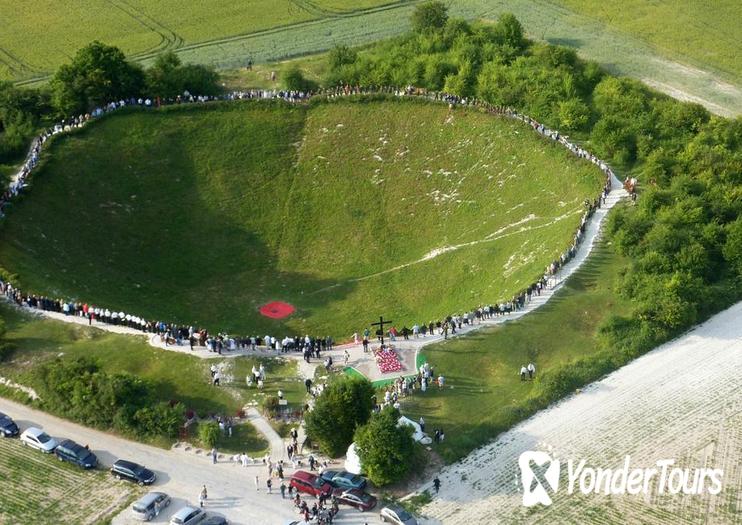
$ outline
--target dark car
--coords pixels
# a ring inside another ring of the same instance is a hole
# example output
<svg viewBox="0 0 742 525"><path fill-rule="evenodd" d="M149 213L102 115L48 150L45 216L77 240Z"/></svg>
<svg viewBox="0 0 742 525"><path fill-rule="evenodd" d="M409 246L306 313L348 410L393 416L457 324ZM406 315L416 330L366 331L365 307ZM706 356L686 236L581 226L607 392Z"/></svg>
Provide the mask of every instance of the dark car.
<svg viewBox="0 0 742 525"><path fill-rule="evenodd" d="M340 504L345 504L354 507L362 512L373 509L377 505L377 500L374 496L357 489L343 490L337 489L334 494Z"/></svg>
<svg viewBox="0 0 742 525"><path fill-rule="evenodd" d="M155 482L156 477L153 472L138 464L124 460L117 460L112 466L110 470L113 475L118 479L125 479L136 482L140 485L149 485Z"/></svg>
<svg viewBox="0 0 742 525"><path fill-rule="evenodd" d="M328 483L317 475L304 471L296 471L291 477L290 482L290 486L294 487L298 492L308 493L317 497L321 494L329 495L333 491L333 487Z"/></svg>
<svg viewBox="0 0 742 525"><path fill-rule="evenodd" d="M343 489L357 489L364 490L367 484L366 479L360 476L344 470L324 470L320 476L323 479L335 487Z"/></svg>
<svg viewBox="0 0 742 525"><path fill-rule="evenodd" d="M78 444L71 440L63 440L54 451L55 454L60 461L66 461L77 465L86 469L91 469L97 467L97 458L89 449Z"/></svg>
<svg viewBox="0 0 742 525"><path fill-rule="evenodd" d="M8 416L4 413L0 413L0 437L11 437L15 436L19 434L19 429L15 422Z"/></svg>
<svg viewBox="0 0 742 525"><path fill-rule="evenodd" d="M210 514L205 520L201 521L199 525L228 525L227 519L221 516Z"/></svg>

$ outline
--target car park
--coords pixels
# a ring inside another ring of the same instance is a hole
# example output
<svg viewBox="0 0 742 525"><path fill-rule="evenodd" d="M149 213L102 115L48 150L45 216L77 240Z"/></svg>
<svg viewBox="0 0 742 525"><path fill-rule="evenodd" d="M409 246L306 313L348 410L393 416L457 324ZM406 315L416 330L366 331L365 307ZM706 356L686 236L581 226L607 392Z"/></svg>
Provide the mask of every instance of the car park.
<svg viewBox="0 0 742 525"><path fill-rule="evenodd" d="M349 490L335 490L334 495L340 504L345 504L353 507L363 512L373 509L377 503L377 499L373 496L367 493L357 489L351 489Z"/></svg>
<svg viewBox="0 0 742 525"><path fill-rule="evenodd" d="M361 476L344 470L326 470L321 473L320 477L335 487L343 489L355 489L364 490L367 484L367 480Z"/></svg>
<svg viewBox="0 0 742 525"><path fill-rule="evenodd" d="M149 521L155 517L157 517L164 508L169 506L171 501L170 497L166 494L161 492L150 492L135 502L132 506L132 514L135 519L142 521Z"/></svg>
<svg viewBox="0 0 742 525"><path fill-rule="evenodd" d="M328 483L317 475L304 471L296 471L291 477L290 482L290 486L294 487L297 491L309 494L317 497L321 494L330 495L333 491L333 487Z"/></svg>
<svg viewBox="0 0 742 525"><path fill-rule="evenodd" d="M58 442L47 434L42 430L36 427L28 427L20 436L20 440L22 444L41 451L45 453L52 453L58 445Z"/></svg>
<svg viewBox="0 0 742 525"><path fill-rule="evenodd" d="M418 520L402 507L395 505L390 505L381 509L380 515L381 521L385 523L391 523L397 525L418 525Z"/></svg>
<svg viewBox="0 0 742 525"><path fill-rule="evenodd" d="M19 429L16 423L10 417L3 413L0 413L0 437L11 437L15 436L19 434Z"/></svg>
<svg viewBox="0 0 742 525"><path fill-rule="evenodd" d="M78 444L71 440L64 440L55 448L54 453L60 461L66 461L77 465L86 469L91 469L97 467L97 457L89 449Z"/></svg>
<svg viewBox="0 0 742 525"><path fill-rule="evenodd" d="M206 516L203 510L194 507L186 506L175 513L171 518L170 525L191 525L200 524Z"/></svg>
<svg viewBox="0 0 742 525"><path fill-rule="evenodd" d="M112 466L110 470L113 475L118 479L124 479L136 482L141 486L153 484L157 476L152 471L136 463L119 459Z"/></svg>
<svg viewBox="0 0 742 525"><path fill-rule="evenodd" d="M213 515L207 515L206 519L202 520L199 525L228 525L227 519L222 516L211 514Z"/></svg>

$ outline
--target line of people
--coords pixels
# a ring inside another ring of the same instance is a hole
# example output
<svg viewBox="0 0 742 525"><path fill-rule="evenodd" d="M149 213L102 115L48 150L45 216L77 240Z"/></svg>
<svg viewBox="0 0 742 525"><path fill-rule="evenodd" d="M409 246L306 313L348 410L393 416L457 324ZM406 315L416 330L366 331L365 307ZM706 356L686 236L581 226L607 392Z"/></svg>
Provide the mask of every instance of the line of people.
<svg viewBox="0 0 742 525"><path fill-rule="evenodd" d="M584 234L587 222L595 211L602 205L611 189L611 183L614 173L606 163L558 132L511 108L494 105L478 99L468 99L445 93L430 91L412 86L400 88L390 86L366 87L343 85L324 89L314 93L282 90L254 90L236 91L218 96L196 96L186 93L182 96L167 100L134 98L112 102L89 113L64 120L45 131L33 140L25 162L0 198L0 215L10 200L18 197L27 185L28 177L37 165L42 148L52 136L82 127L88 122L124 107L137 106L149 108L175 104L200 103L223 100L283 100L289 103L300 103L316 97L330 99L362 95L392 95L401 97L422 98L454 106L473 107L490 113L520 120L543 136L560 143L575 155L591 162L600 168L606 176L605 185L600 195L593 201L586 201L581 222L572 242L562 255L547 266L543 276L509 300L475 308L463 314L450 315L441 320L404 327L399 332L393 326L388 333L392 341L400 334L405 339L436 333L446 338L464 326L495 316L506 315L524 308L534 295L540 295L550 280L575 254ZM122 325L148 333L159 334L165 345L189 343L190 347L203 346L216 353L241 349L256 350L260 347L280 351L302 351L306 360L323 350L333 348L331 338L289 336L279 339L272 336L231 337L221 333L211 337L206 329L149 320L141 316L94 306L75 301L56 299L24 293L10 283L0 280L0 291L16 303L34 309L53 311L86 317L89 323L98 322L115 325ZM363 340L364 350L368 349L369 333L366 329ZM360 342L356 332L354 342Z"/></svg>

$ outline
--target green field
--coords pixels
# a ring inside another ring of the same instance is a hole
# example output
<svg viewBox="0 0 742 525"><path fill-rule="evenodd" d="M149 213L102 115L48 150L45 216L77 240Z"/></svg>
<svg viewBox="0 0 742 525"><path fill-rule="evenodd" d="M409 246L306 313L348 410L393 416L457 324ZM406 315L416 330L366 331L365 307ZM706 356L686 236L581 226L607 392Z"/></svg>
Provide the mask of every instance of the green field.
<svg viewBox="0 0 742 525"><path fill-rule="evenodd" d="M555 4L560 4L580 14L594 19L610 27L651 45L662 55L705 68L716 70L729 78L742 82L742 54L738 51L742 38L742 3L732 0L716 0L712 2L700 0L686 0L682 2L659 0L649 2L645 0L625 0L619 3L604 2L597 0L555 0Z"/></svg>
<svg viewBox="0 0 742 525"><path fill-rule="evenodd" d="M403 411L414 420L423 415L428 429L441 428L445 431L445 441L433 447L448 463L460 459L479 446L486 444L530 414L526 408L528 400L538 386L537 382L521 382L518 372L523 365L533 361L537 367L537 374L565 366L582 357L590 357L602 349L598 337L598 326L610 316L627 314L632 310L629 303L614 292L615 277L627 263L604 242L599 245L584 265L565 284L547 304L520 320L426 347L421 354L434 367L436 375L444 374L448 388L440 390L433 386L424 394L418 392L403 401Z"/></svg>
<svg viewBox="0 0 742 525"><path fill-rule="evenodd" d="M212 65L222 69L242 68L250 57L256 62L270 62L325 51L339 44L360 45L399 35L409 29L409 18L419 0L398 1L382 0L347 1L251 0L239 6L225 3L191 3L186 10L171 0L152 2L117 0L106 4L99 0L56 3L34 1L22 3L0 0L4 15L4 31L0 33L0 78L27 83L43 82L78 49L95 38L122 47L133 59L146 63L163 50L176 50L183 61ZM711 6L698 0L683 3L661 2L598 3L593 0L460 0L449 4L450 15L467 19L494 19L504 12L515 12L530 37L576 48L584 58L595 60L614 73L638 78L675 97L697 101L716 113L733 116L742 113L742 69L738 52L742 15L739 1L719 0Z"/></svg>
<svg viewBox="0 0 742 525"><path fill-rule="evenodd" d="M205 326L212 330L270 333L311 332L345 338L382 312L408 325L511 296L539 276L546 264L567 247L580 219L585 198L593 198L602 186L602 173L521 124L477 112L415 101L342 102L300 107L260 103L237 103L115 115L53 144L27 198L15 205L0 233L0 264L17 275L24 288L55 296L73 297L153 317ZM258 306L275 299L295 304L298 312L283 323L259 316Z"/></svg>
<svg viewBox="0 0 742 525"><path fill-rule="evenodd" d="M47 455L23 446L18 439L1 439L0 444L0 482L3 492L0 502L0 523L10 525L22 523L34 523L42 525L104 523L120 511L121 507L143 490L130 483L113 481L108 473L100 471L84 471L70 464L57 461L53 455Z"/></svg>
<svg viewBox="0 0 742 525"><path fill-rule="evenodd" d="M189 2L187 8L178 0L159 0L155 2L136 0L34 1L20 3L9 0L0 0L0 9L3 13L3 31L0 35L0 79L26 80L46 77L80 48L95 40L118 46L134 59L143 61L162 51L208 48L216 49L225 41L230 42L278 28L303 25L307 22L347 18L393 2L389 0L364 0L353 2L345 0L250 0L242 2ZM252 55L247 45L241 57L231 57L243 66Z"/></svg>

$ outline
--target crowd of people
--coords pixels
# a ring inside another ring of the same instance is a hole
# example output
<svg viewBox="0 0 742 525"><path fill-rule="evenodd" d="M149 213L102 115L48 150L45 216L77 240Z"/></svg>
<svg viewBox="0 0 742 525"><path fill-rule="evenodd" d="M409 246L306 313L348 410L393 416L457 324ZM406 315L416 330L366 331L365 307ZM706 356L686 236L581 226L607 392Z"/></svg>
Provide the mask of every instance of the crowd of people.
<svg viewBox="0 0 742 525"><path fill-rule="evenodd" d="M436 321L405 326L400 330L393 326L386 334L393 340L400 336L405 339L437 334L445 338L464 327L493 317L507 315L523 309L534 295L540 295L550 281L569 260L573 258L584 235L587 223L594 212L603 205L610 190L614 173L605 162L558 132L511 108L494 105L478 99L470 99L408 86L404 88L390 87L365 87L342 85L313 93L284 90L252 90L236 91L218 96L196 96L186 93L173 99L133 99L115 101L83 115L64 120L45 131L33 141L25 162L13 178L0 200L0 214L11 199L17 198L28 185L28 178L37 165L42 149L52 136L79 128L91 121L122 108L134 106L149 108L175 104L202 103L221 100L278 99L291 103L305 102L311 98L335 99L352 96L391 95L402 97L421 98L454 106L472 107L489 113L519 120L532 127L537 133L561 144L578 157L590 161L602 170L606 177L603 190L595 200L586 202L580 225L570 245L560 256L548 265L542 277L508 300L476 307L461 314L453 314ZM224 351L268 349L285 352L300 351L308 362L313 357L319 359L322 351L331 350L334 343L331 337L289 336L278 338L271 336L232 336L222 333L212 335L206 329L154 320L126 312L113 310L78 301L52 298L24 292L5 280L0 280L0 292L17 304L33 309L56 312L86 318L89 324L98 323L124 326L144 332L158 335L165 344L200 346L219 354ZM364 350L368 350L370 332L366 329L362 343ZM356 343L360 342L357 332L353 337Z"/></svg>

